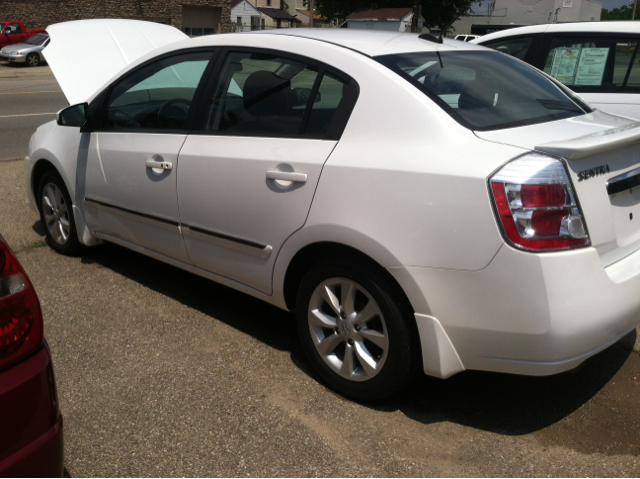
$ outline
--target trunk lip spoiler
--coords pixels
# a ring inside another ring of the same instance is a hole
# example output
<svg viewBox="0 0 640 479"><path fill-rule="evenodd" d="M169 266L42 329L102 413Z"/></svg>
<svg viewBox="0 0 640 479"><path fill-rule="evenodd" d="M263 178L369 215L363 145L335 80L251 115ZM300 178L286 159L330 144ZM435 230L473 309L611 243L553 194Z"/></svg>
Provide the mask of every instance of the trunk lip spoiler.
<svg viewBox="0 0 640 479"><path fill-rule="evenodd" d="M609 129L594 133L584 136L562 141L551 142L535 146L535 150L545 152L571 160L579 159L594 155L609 150L618 148L640 142L640 122L634 122L623 126Z"/></svg>

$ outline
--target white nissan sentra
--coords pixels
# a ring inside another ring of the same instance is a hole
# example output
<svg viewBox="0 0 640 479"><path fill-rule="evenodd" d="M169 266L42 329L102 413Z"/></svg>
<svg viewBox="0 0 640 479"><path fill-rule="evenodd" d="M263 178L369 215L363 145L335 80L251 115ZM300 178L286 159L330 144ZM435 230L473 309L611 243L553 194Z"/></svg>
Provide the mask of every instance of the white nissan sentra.
<svg viewBox="0 0 640 479"><path fill-rule="evenodd" d="M50 247L65 255L108 240L296 312L300 337L309 360L326 383L348 397L362 400L382 398L404 386L414 368L443 379L467 369L545 376L569 370L626 335L640 322L640 123L597 111L558 82L513 57L472 44L392 32L293 29L188 39L173 27L126 20L87 20L53 25L45 55L71 105L33 134L24 166L31 204L41 215ZM101 52L86 56L78 63L78 48Z"/></svg>

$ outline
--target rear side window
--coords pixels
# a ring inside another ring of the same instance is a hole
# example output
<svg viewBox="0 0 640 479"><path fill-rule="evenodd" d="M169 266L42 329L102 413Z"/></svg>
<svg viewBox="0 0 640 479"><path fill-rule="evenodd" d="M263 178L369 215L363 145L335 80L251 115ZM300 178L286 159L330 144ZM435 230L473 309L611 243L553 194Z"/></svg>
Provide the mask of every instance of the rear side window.
<svg viewBox="0 0 640 479"><path fill-rule="evenodd" d="M533 68L509 56L489 51L470 51L466 52L423 52L375 57L378 61L403 77L430 97L463 126L475 130L494 130L557 120L584 114L590 110L588 106L569 96L564 88L546 77Z"/></svg>
<svg viewBox="0 0 640 479"><path fill-rule="evenodd" d="M519 37L515 38L501 39L481 44L484 46L508 54L523 61L531 46L534 37Z"/></svg>
<svg viewBox="0 0 640 479"><path fill-rule="evenodd" d="M287 137L302 136L316 138L324 137L343 99L345 82L304 61L283 56L250 52L230 52L227 58L218 79L208 111L205 130L209 131L242 136Z"/></svg>
<svg viewBox="0 0 640 479"><path fill-rule="evenodd" d="M553 39L544 66L544 71L577 92L596 92L607 93L624 91L636 52L638 41L632 38L580 37L562 37ZM637 80L632 79L630 85L637 84Z"/></svg>

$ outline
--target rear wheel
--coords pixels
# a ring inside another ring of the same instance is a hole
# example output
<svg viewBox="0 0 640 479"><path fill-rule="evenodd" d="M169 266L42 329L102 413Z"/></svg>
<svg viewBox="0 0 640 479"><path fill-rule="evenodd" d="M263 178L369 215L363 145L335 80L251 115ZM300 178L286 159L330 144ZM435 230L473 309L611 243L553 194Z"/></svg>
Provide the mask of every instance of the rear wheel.
<svg viewBox="0 0 640 479"><path fill-rule="evenodd" d="M316 264L302 280L298 293L296 311L299 335L308 358L325 381L335 390L348 397L358 400L375 400L387 397L399 390L407 381L411 368L411 347L408 327L402 310L406 309L388 280L378 269L355 261L347 257L334 257Z"/></svg>
<svg viewBox="0 0 640 479"><path fill-rule="evenodd" d="M63 180L55 170L49 170L40 179L38 191L38 204L42 223L45 229L46 240L48 245L57 252L66 255L74 255L80 252L81 245L78 239L71 201Z"/></svg>
<svg viewBox="0 0 640 479"><path fill-rule="evenodd" d="M27 66L33 67L38 66L40 62L40 58L38 54L36 53L30 53L26 58L26 62Z"/></svg>

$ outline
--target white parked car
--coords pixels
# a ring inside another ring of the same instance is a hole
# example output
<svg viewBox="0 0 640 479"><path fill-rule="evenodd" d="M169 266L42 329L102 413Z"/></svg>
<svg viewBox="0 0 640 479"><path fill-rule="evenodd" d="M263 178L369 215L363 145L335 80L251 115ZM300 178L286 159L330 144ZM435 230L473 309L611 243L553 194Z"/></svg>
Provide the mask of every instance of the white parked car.
<svg viewBox="0 0 640 479"><path fill-rule="evenodd" d="M454 41L455 40L466 42L476 39L480 37L480 35L468 34L459 34L454 37Z"/></svg>
<svg viewBox="0 0 640 479"><path fill-rule="evenodd" d="M634 21L562 23L515 28L493 33L481 37L471 42L510 54L536 67L560 81L593 105L603 111L640 120L640 56L637 52L640 35L640 25Z"/></svg>
<svg viewBox="0 0 640 479"><path fill-rule="evenodd" d="M467 369L545 376L569 370L629 333L640 321L640 124L594 110L556 81L514 58L471 44L393 32L291 29L188 39L171 27L126 20L87 20L49 26L52 41L45 54L72 106L59 112L57 120L40 127L31 139L25 170L30 202L40 213L51 247L66 255L103 241L119 244L296 312L300 336L310 361L327 384L352 399L377 399L391 394L405 384L413 366L442 379ZM94 49L99 41L102 55L68 56L69 47Z"/></svg>

